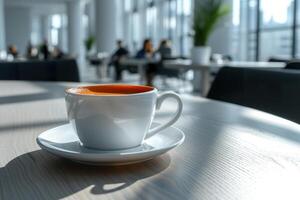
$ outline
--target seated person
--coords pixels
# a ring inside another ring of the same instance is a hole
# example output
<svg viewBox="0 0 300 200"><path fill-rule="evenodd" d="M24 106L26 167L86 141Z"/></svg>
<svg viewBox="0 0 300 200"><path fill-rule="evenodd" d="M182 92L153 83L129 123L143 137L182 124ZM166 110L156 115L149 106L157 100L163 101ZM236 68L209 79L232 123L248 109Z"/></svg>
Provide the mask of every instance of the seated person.
<svg viewBox="0 0 300 200"><path fill-rule="evenodd" d="M49 58L50 54L48 42L47 38L46 40L45 38L40 48L40 52L43 57L44 60L47 60Z"/></svg>
<svg viewBox="0 0 300 200"><path fill-rule="evenodd" d="M18 51L16 46L15 45L12 45L8 46L8 54L12 55L15 59L16 58L18 57Z"/></svg>
<svg viewBox="0 0 300 200"><path fill-rule="evenodd" d="M162 60L166 59L171 58L172 54L172 50L170 46L170 42L167 40L162 40L160 43L159 47L156 51L157 55L158 53L161 59Z"/></svg>
<svg viewBox="0 0 300 200"><path fill-rule="evenodd" d="M117 43L117 49L113 54L111 58L111 63L115 68L115 81L119 81L122 80L122 70L119 62L121 58L128 56L129 52L123 45L123 42L120 40L118 40Z"/></svg>
<svg viewBox="0 0 300 200"><path fill-rule="evenodd" d="M154 52L152 42L150 39L145 39L143 43L143 48L137 52L136 57L137 58L143 59L152 58L154 57ZM146 79L147 85L151 86L153 85L153 81L157 66L155 65L157 64L150 64L147 66L146 75Z"/></svg>
<svg viewBox="0 0 300 200"><path fill-rule="evenodd" d="M140 49L137 53L136 58L152 58L154 53L152 42L150 39L145 39L143 43L143 45L142 49Z"/></svg>
<svg viewBox="0 0 300 200"><path fill-rule="evenodd" d="M164 67L163 62L165 60L171 59L175 59L177 57L172 57L172 50L170 41L166 39L162 40L161 41L159 47L156 51L155 53L157 54L160 59L158 66L157 74L163 75L169 77L178 77L180 72L180 70L176 69L169 69Z"/></svg>

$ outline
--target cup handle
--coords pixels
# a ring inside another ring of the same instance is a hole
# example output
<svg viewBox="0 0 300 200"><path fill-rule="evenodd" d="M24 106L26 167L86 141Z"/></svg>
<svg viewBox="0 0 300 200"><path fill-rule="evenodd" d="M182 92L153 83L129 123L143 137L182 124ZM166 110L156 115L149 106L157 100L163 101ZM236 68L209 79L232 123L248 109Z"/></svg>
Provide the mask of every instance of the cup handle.
<svg viewBox="0 0 300 200"><path fill-rule="evenodd" d="M176 93L172 92L164 92L160 94L159 93L156 104L156 110L158 110L160 109L162 104L166 99L171 98L175 99L177 102L177 109L174 116L167 122L166 123L152 129L147 133L146 138L146 139L154 135L164 129L174 124L179 118L182 112L183 108L183 104L181 98Z"/></svg>

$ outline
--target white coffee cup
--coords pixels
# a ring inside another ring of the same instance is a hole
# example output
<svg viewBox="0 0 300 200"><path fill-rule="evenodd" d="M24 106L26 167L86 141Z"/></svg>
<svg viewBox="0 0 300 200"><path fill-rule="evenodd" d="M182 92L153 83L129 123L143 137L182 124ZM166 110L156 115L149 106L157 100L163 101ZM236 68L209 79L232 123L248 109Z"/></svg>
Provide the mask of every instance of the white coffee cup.
<svg viewBox="0 0 300 200"><path fill-rule="evenodd" d="M104 150L115 150L131 148L141 145L144 139L150 137L175 123L181 115L183 106L180 98L175 92L165 92L158 94L157 89L148 86L128 85L96 85L90 86L66 89L65 94L66 105L69 119L74 129L77 134L82 145L89 148L94 148ZM168 98L172 98L176 100L178 105L174 116L166 123L152 129L150 127L154 117L156 109L160 109L163 101ZM81 91L88 91L86 93ZM103 93L103 91L110 94Z"/></svg>

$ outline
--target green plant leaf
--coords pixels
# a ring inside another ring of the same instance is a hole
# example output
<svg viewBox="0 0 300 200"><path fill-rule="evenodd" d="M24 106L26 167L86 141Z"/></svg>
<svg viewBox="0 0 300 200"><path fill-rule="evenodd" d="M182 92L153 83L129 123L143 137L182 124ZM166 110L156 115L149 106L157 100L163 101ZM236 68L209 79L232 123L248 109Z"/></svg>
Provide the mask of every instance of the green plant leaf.
<svg viewBox="0 0 300 200"><path fill-rule="evenodd" d="M194 46L206 46L209 38L212 33L215 29L217 25L221 20L224 17L230 12L230 9L228 5L224 4L222 0L204 0L195 8L194 19L194 27L193 25L194 33Z"/></svg>
<svg viewBox="0 0 300 200"><path fill-rule="evenodd" d="M92 49L92 48L95 42L95 37L94 36L90 36L84 41L86 49L88 52Z"/></svg>

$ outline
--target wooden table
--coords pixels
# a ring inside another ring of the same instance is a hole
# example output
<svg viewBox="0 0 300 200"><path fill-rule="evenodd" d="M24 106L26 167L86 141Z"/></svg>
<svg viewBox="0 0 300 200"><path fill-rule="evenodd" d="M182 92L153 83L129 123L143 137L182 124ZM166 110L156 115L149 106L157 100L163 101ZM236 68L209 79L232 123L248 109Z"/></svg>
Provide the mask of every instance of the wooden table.
<svg viewBox="0 0 300 200"><path fill-rule="evenodd" d="M183 96L184 106L184 111L182 116L175 126L183 130L186 135L186 140L182 145L168 153L151 161L135 165L116 167L101 167L80 165L52 155L40 149L35 141L39 133L53 127L67 123L63 89L73 84L55 83L19 82L0 81L0 199L111 199L170 199L174 200L193 199L251 200L262 199L300 199L300 126L284 119L251 109L243 107L196 97ZM172 111L174 106L173 102L164 103L162 111L156 120L163 120Z"/></svg>
<svg viewBox="0 0 300 200"><path fill-rule="evenodd" d="M211 70L218 69L219 69L226 66L234 67L255 68L284 68L286 64L287 63L281 62L261 62L239 61L226 62L218 63L213 63L213 62L205 64L193 64L191 60L187 59L188 60L177 59L179 60L172 60L164 61L164 63L163 63L166 68L191 70L189 69L191 69L195 71L200 73L201 74L196 74L196 77L202 77L200 78L196 78L195 82L194 83L194 88L202 90L201 91L202 96L206 96L210 88L211 79L210 74ZM199 79L201 80L196 80Z"/></svg>

